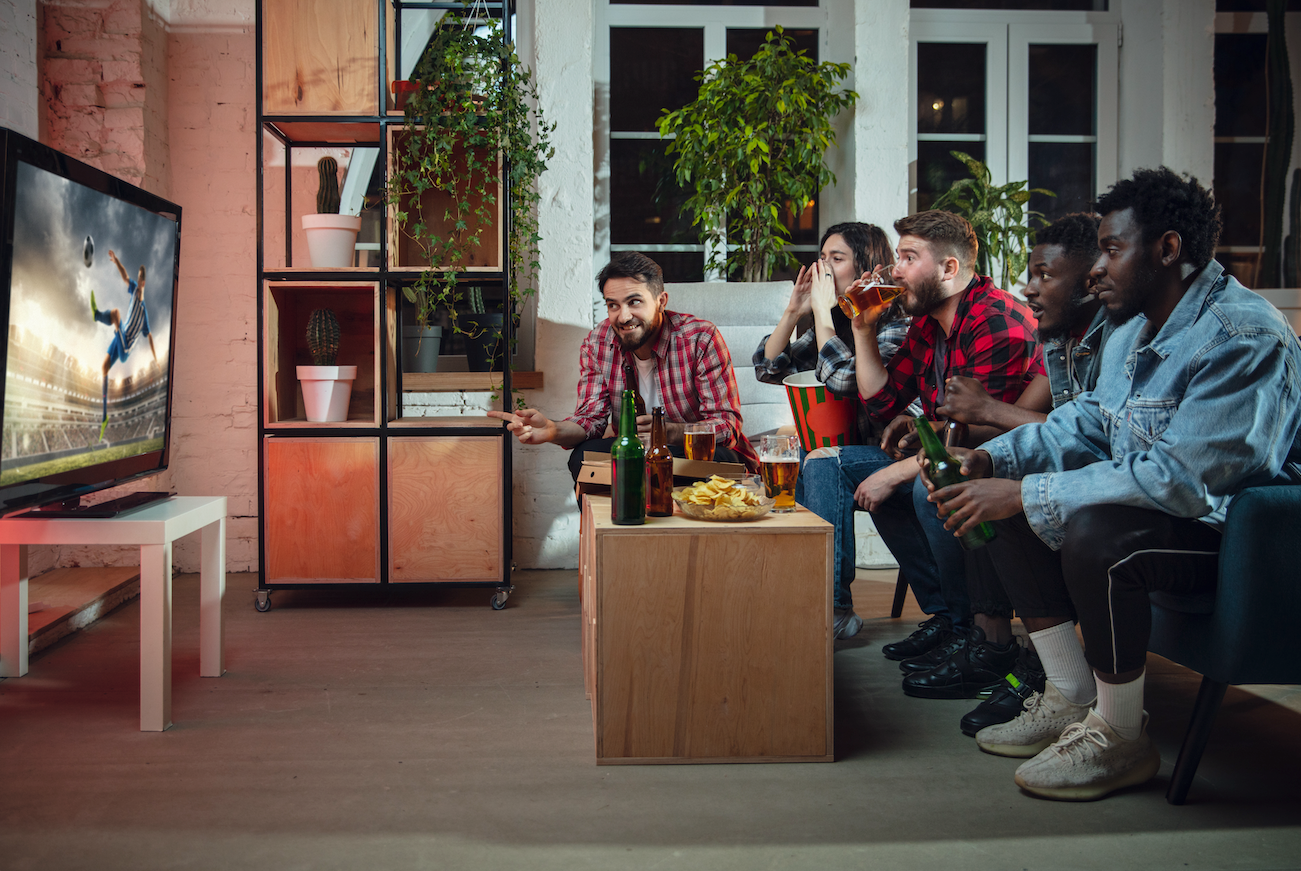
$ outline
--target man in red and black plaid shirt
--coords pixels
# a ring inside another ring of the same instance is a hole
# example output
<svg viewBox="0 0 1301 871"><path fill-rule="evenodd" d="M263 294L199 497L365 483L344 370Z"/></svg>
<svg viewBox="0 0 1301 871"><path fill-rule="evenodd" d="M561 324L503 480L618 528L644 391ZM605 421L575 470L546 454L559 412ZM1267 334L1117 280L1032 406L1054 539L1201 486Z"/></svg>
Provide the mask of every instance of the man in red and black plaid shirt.
<svg viewBox="0 0 1301 871"><path fill-rule="evenodd" d="M555 422L533 408L514 413L488 412L508 422L508 428L524 444L554 443L573 450L568 464L576 481L585 452L608 452L613 439L605 437L607 425L616 413L631 372L648 407L664 406L668 444L675 456L683 456L684 424L703 421L712 425L716 435L715 462L743 463L751 471L758 470L758 457L742 430L739 393L727 347L714 324L693 316L668 310L661 269L653 260L637 252L618 252L597 277L609 317L589 333L581 345L577 408L572 416ZM637 417L638 436L648 443L651 415Z"/></svg>
<svg viewBox="0 0 1301 871"><path fill-rule="evenodd" d="M893 277L903 288L903 310L913 318L907 337L887 365L883 363L877 344L875 322L887 306L870 309L853 320L859 393L870 416L888 424L880 446L852 446L814 451L803 469L806 506L835 525L838 569L836 635L846 638L858 630L847 588L854 571L853 512L855 505L871 512L876 528L907 576L919 606L931 617L909 639L882 648L887 658L904 661L905 671L926 665L919 658L938 647L966 644L971 618L963 553L957 539L945 529L917 476L917 462L899 458L898 443L912 422L901 414L914 399L919 399L927 417L934 419L948 378L959 375L976 379L994 399L1013 404L1033 375L1042 372L1035 320L1027 306L974 272L978 242L969 222L945 211L925 211L894 222L900 237ZM976 443L994 434L972 431L971 440Z"/></svg>

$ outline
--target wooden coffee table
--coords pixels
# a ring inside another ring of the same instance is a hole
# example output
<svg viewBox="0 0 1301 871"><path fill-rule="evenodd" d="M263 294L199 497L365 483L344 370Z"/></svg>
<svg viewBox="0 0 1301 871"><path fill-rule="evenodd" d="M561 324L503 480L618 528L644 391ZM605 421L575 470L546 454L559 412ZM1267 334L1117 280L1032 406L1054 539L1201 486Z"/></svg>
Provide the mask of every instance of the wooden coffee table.
<svg viewBox="0 0 1301 871"><path fill-rule="evenodd" d="M712 523L682 517L648 518L643 526L616 526L610 521L609 497L585 495L579 541L585 686L593 707L597 763L833 761L832 600L833 533L830 525L803 508L792 514L771 514L754 522Z"/></svg>

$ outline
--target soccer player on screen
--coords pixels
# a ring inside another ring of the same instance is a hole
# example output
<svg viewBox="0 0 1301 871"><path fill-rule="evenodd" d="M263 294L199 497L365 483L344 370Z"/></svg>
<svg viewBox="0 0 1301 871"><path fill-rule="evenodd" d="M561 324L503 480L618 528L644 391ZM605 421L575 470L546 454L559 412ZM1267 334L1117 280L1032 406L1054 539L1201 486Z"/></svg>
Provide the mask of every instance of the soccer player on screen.
<svg viewBox="0 0 1301 871"><path fill-rule="evenodd" d="M114 334L102 367L103 377L103 416L99 430L99 440L103 439L108 420L107 403L108 375L113 364L118 361L125 361L136 339L142 333L147 337L155 362L157 357L149 325L148 316L143 297L146 278L145 265L140 266L137 280L132 280L113 250L109 250L109 256L127 285L131 306L124 326L118 309L102 310L97 309L93 289L90 298L92 314L95 321L114 327Z"/></svg>

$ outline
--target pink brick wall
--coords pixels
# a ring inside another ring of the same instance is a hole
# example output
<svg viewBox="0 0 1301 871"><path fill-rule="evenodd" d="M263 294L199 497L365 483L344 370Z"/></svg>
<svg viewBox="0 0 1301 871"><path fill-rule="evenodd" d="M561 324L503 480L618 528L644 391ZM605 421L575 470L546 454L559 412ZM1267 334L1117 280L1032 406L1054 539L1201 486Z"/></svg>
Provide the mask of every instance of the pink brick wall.
<svg viewBox="0 0 1301 871"><path fill-rule="evenodd" d="M50 145L166 197L169 185L168 149L166 139L167 78L166 73L167 37L165 28L145 0L110 0L102 4L41 3L41 94L45 109L44 138Z"/></svg>

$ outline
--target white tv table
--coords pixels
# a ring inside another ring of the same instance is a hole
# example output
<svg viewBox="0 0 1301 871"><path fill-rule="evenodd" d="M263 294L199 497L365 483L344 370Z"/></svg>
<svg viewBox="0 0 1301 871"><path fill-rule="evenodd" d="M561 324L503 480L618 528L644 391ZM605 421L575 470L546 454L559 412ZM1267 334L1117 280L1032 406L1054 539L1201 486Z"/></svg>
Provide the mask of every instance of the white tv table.
<svg viewBox="0 0 1301 871"><path fill-rule="evenodd" d="M28 583L25 544L140 545L141 554L141 620L140 675L141 731L164 731L171 725L172 549L174 540L201 530L200 675L219 678L224 672L222 609L225 586L225 541L226 497L174 497L108 518L46 519L0 518L0 677L18 677L28 673Z"/></svg>

